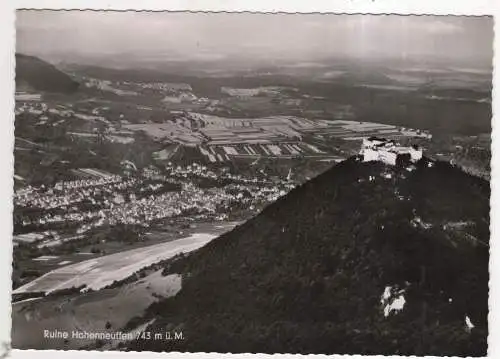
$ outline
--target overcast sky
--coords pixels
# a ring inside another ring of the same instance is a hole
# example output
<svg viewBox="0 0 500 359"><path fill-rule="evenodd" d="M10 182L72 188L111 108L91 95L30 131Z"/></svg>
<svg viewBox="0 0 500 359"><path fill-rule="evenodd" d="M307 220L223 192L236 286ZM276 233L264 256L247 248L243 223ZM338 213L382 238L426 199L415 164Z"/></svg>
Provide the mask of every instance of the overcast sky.
<svg viewBox="0 0 500 359"><path fill-rule="evenodd" d="M432 57L460 62L466 60L479 65L491 64L493 53L493 19L489 17L464 17L345 15L293 15L177 13L63 11L17 11L17 51L28 54L57 58L61 53L75 61L80 57L102 57L127 53L134 58L180 60L192 59L215 60L239 57L249 59L281 58L290 60L311 61L325 57L390 58L408 58Z"/></svg>

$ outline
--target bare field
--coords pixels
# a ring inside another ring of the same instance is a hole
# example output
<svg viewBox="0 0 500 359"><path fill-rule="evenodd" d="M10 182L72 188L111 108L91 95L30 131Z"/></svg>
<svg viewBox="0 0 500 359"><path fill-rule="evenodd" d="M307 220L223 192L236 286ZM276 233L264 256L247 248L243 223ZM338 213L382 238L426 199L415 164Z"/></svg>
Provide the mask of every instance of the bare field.
<svg viewBox="0 0 500 359"><path fill-rule="evenodd" d="M215 234L201 233L196 233L188 237L169 242L153 245L100 257L75 264L66 266L56 269L13 291L14 294L37 292L44 292L47 294L59 290L79 287L84 286L93 290L97 290L105 287L111 284L115 281L126 278L138 270L165 259L170 258L182 252L186 253L192 251L201 247L217 236Z"/></svg>

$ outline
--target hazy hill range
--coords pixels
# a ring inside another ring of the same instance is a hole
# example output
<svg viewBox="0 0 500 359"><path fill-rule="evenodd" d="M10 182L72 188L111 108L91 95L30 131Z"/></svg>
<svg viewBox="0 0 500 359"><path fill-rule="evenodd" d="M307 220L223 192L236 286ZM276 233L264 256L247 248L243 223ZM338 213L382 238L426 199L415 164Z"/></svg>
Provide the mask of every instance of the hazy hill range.
<svg viewBox="0 0 500 359"><path fill-rule="evenodd" d="M162 70L136 68L132 69L116 69L74 64L60 64L64 69L83 76L116 82L128 81L137 83L156 82L187 83L191 86L195 95L212 99L223 99L226 95L221 92L221 87L250 88L269 86L296 88L297 92L286 94L291 98L300 99L318 97L315 101L306 101L306 107L300 106L300 110L306 112L305 117L316 118L318 110L321 114L321 118L330 119L335 116L335 112L328 109L328 104L351 104L357 120L430 130L434 133L474 135L491 131L491 74L482 75L460 74L453 70L442 74L430 74L424 71L410 74L389 67L377 68L348 65L325 69L326 73L334 73L331 77L318 76L314 73L306 75L284 72L274 67L264 74L256 70L246 73L230 72L214 75L193 74L186 69L175 71L169 68ZM259 116L269 115L268 111L258 106L244 106L251 113L240 116ZM287 110L280 109L279 114L288 114ZM307 111L314 111L316 115L307 115ZM449 81L458 78L463 79L459 81ZM231 111L237 111L237 107L232 107ZM273 105L272 109L280 108Z"/></svg>
<svg viewBox="0 0 500 359"><path fill-rule="evenodd" d="M79 86L78 82L73 81L68 75L62 72L52 65L36 57L16 53L16 89L30 89L38 91L43 91L59 93L70 93L76 91Z"/></svg>
<svg viewBox="0 0 500 359"><path fill-rule="evenodd" d="M489 185L486 181L470 176L447 164L437 162L430 166L426 159L419 162L416 169L387 167L381 163L363 163L354 158L350 158L294 190L263 210L259 215L210 243L185 259L178 260L165 269L164 273L183 273L182 290L176 296L151 305L144 320L156 319L148 329L152 332L183 331L184 340L132 342L127 349L160 351L165 350L210 352L329 353L484 356L487 349L489 226Z"/></svg>

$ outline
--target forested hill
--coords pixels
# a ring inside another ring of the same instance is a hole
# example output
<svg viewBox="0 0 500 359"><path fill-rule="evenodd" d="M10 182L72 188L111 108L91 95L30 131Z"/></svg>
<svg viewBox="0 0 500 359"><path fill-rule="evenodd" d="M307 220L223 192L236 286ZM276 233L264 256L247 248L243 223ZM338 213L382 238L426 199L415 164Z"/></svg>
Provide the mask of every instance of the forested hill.
<svg viewBox="0 0 500 359"><path fill-rule="evenodd" d="M37 91L44 91L58 93L70 93L75 91L79 88L79 83L73 80L66 74L62 72L52 65L36 57L16 53L16 83L17 87L28 87Z"/></svg>
<svg viewBox="0 0 500 359"><path fill-rule="evenodd" d="M166 341L135 341L128 346L132 350L161 350L219 352L318 353L485 356L487 348L489 229L489 183L442 162L429 163L425 158L414 167L397 168L378 163L362 163L356 158L350 158L292 191L262 211L259 215L210 243L185 259L174 262L163 273L183 273L182 289L177 296L159 302L150 307L144 320L156 319L147 329L155 332L169 330L182 331L185 339Z"/></svg>

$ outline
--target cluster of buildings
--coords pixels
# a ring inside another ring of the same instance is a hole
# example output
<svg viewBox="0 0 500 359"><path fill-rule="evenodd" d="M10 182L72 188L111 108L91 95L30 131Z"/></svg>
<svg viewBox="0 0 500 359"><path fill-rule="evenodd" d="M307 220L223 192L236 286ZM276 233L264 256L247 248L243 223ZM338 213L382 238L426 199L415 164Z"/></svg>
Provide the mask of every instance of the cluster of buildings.
<svg viewBox="0 0 500 359"><path fill-rule="evenodd" d="M47 193L40 194L32 192L32 200L26 201L16 200L17 205L26 205L40 210L34 215L29 215L22 218L22 226L34 226L40 229L45 226L59 224L64 225L70 223L81 224L77 230L77 234L82 234L93 228L97 228L106 224L112 225L121 224L136 224L146 226L153 220L181 214L183 210L197 208L202 211L207 204L194 192L168 192L157 196L151 195L140 198L126 189L138 184L136 180L132 180L120 182L117 186L104 186L100 188L81 188L77 190L67 190L60 194L51 195ZM84 210L80 206L84 201L89 201L94 205L92 209ZM157 185L150 185L153 191L159 189ZM51 210L59 207L62 211L55 212Z"/></svg>
<svg viewBox="0 0 500 359"><path fill-rule="evenodd" d="M19 115L24 113L28 113L34 115L41 115L45 113L48 109L48 105L46 103L40 102L16 102L15 115Z"/></svg>
<svg viewBox="0 0 500 359"><path fill-rule="evenodd" d="M181 177L186 178L189 176L196 176L202 178L207 178L214 179L218 178L218 174L208 168L207 166L196 163L194 163L191 165L184 166L176 165L169 161L165 166L165 170L168 175L176 177Z"/></svg>
<svg viewBox="0 0 500 359"><path fill-rule="evenodd" d="M43 185L36 187L29 185L16 191L14 198L14 205L20 207L25 207L36 208L44 210L62 207L81 202L87 199L91 200L95 197L107 193L111 193L117 190L122 190L135 184L135 180L131 179L124 182L120 176L112 176L107 178L102 178L86 179L71 181L59 181L52 187Z"/></svg>
<svg viewBox="0 0 500 359"><path fill-rule="evenodd" d="M92 78L86 78L85 85L86 87L91 88L96 88L103 91L108 91L120 96L137 96L138 94L137 92L129 90L125 90L116 88L112 86L114 82L107 80L103 80Z"/></svg>
<svg viewBox="0 0 500 359"><path fill-rule="evenodd" d="M214 196L215 200L220 204L224 203L225 209L230 208L230 204L236 202L243 204L254 204L274 201L288 192L296 186L289 180L272 181L263 174L260 178L254 177L250 178L239 174L235 174L223 169L216 172L203 165L196 163L186 166L176 166L169 162L165 168L169 176L183 180L193 178L202 179L206 179L230 183L220 188L213 188L208 191L208 197Z"/></svg>
<svg viewBox="0 0 500 359"><path fill-rule="evenodd" d="M184 102L189 102L197 100L197 98L193 93L189 92L181 92L181 93L173 95L171 94L164 97L162 101L168 103L176 103L176 104Z"/></svg>
<svg viewBox="0 0 500 359"><path fill-rule="evenodd" d="M176 178L184 179L194 177L202 179L206 179L230 182L245 185L259 185L264 186L271 185L279 188L282 186L289 186L291 183L283 181L275 182L265 178L265 175L261 178L254 177L250 178L240 174L235 174L226 169L222 169L216 172L208 168L207 166L196 163L185 166L175 165L170 162L168 162L165 167L167 175Z"/></svg>
<svg viewBox="0 0 500 359"><path fill-rule="evenodd" d="M175 216L180 215L184 212L200 213L204 213L208 214L215 213L215 201L211 200L199 189L192 187L191 188L185 187L181 192L169 192L155 196L153 195L139 199L132 197L130 201L119 203L111 203L109 207L100 213L97 221L101 220L106 222L111 226L119 224L133 224L145 227L149 227L150 223L158 220ZM96 228L102 223L95 223Z"/></svg>
<svg viewBox="0 0 500 359"><path fill-rule="evenodd" d="M370 137L363 140L360 155L362 155L364 162L379 161L394 166L399 163L407 163L411 162L415 163L422 159L423 153L422 149L417 146L411 146L407 147L398 145L395 141L377 137Z"/></svg>
<svg viewBox="0 0 500 359"><path fill-rule="evenodd" d="M112 226L120 224L138 225L146 228L156 221L176 216L195 216L199 219L225 220L234 208L252 210L261 205L275 200L293 188L292 182L275 183L268 180L249 178L223 170L216 172L196 163L185 167L169 163L163 172L154 167L144 169L141 175L125 177L114 176L73 181L61 181L52 186L33 187L29 186L19 189L15 194L15 213L18 217L17 223L21 226L37 232L64 228L66 232L72 228L77 236L106 225ZM196 179L229 180L229 184L222 186L199 187ZM162 188L168 183L180 184L180 188L175 190Z"/></svg>
<svg viewBox="0 0 500 359"><path fill-rule="evenodd" d="M263 86L255 88L237 88L227 87L223 86L225 87L221 87L221 93L229 95L229 96L245 98L245 97L260 96L260 95L267 96L279 96L284 91L292 91L297 93L298 89L290 87L270 86Z"/></svg>
<svg viewBox="0 0 500 359"><path fill-rule="evenodd" d="M162 82L152 83L138 83L124 82L125 85L135 85L145 89L150 89L166 91L192 91L192 89L191 85L184 83L166 83Z"/></svg>

